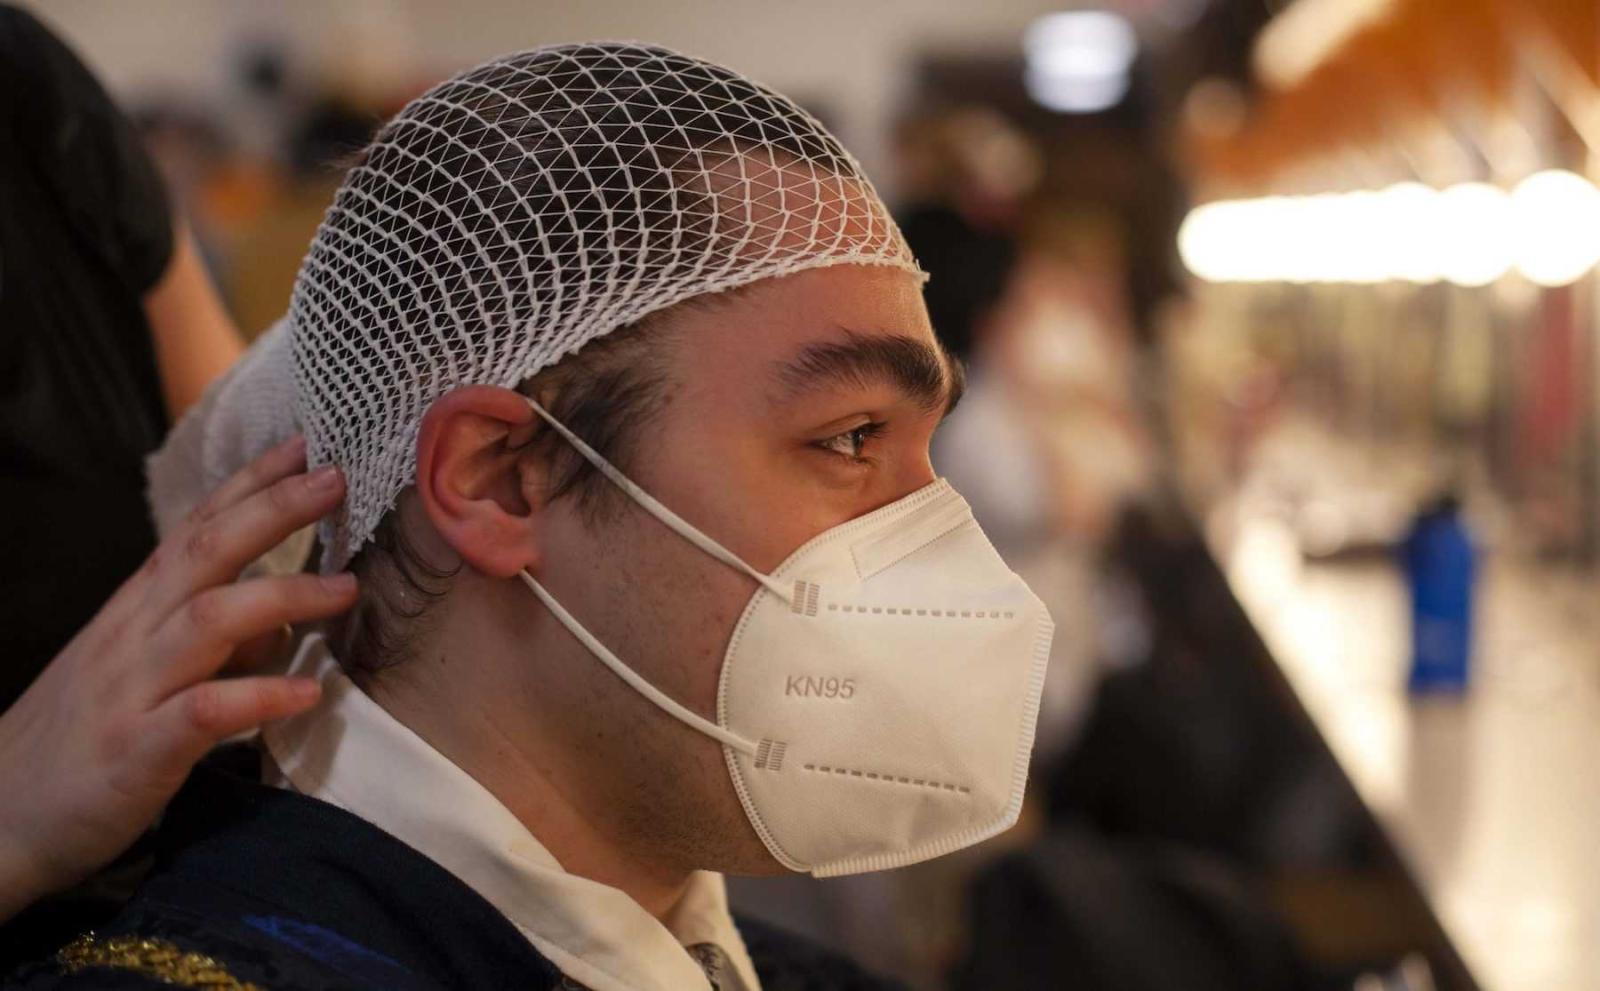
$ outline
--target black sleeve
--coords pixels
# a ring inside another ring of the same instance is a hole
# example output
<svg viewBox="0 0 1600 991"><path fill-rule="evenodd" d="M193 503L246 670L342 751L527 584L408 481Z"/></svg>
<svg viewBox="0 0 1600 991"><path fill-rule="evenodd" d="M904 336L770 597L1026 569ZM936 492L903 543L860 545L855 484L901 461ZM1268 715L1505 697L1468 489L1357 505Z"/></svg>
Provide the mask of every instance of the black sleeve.
<svg viewBox="0 0 1600 991"><path fill-rule="evenodd" d="M8 130L79 236L100 248L111 267L136 294L146 292L166 270L173 248L172 214L164 186L136 131L87 67L65 44L28 12L0 3L0 113L9 119L0 134Z"/></svg>
<svg viewBox="0 0 1600 991"><path fill-rule="evenodd" d="M873 973L845 957L777 927L743 916L737 916L736 925L754 964L763 991L908 991L905 985Z"/></svg>
<svg viewBox="0 0 1600 991"><path fill-rule="evenodd" d="M0 980L0 991L171 991L173 984L156 977L135 971L93 967L75 971L68 971L53 964L32 965L17 972L8 979Z"/></svg>
<svg viewBox="0 0 1600 991"><path fill-rule="evenodd" d="M169 989L173 986L155 973L142 971L136 966L67 965L57 956L53 956L29 963L0 978L0 991L56 991L61 988L76 991L152 991L162 988Z"/></svg>

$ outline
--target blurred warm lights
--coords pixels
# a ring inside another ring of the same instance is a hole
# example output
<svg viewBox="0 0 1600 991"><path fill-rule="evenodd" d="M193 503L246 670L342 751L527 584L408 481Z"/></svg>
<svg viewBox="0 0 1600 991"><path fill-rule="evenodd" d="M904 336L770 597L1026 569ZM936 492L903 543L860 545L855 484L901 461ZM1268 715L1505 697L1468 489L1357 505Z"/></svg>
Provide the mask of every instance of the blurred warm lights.
<svg viewBox="0 0 1600 991"><path fill-rule="evenodd" d="M1486 183L1463 183L1439 191L1417 183L1400 183L1381 190L1210 202L1193 209L1179 229L1178 248L1185 265L1196 277L1215 282L1371 283L1447 281L1460 286L1485 286L1514 270L1538 285L1555 286L1575 282L1600 263L1600 190L1585 178L1565 171L1545 171L1527 178L1510 193Z"/></svg>
<svg viewBox="0 0 1600 991"><path fill-rule="evenodd" d="M1437 234L1434 249L1443 279L1454 284L1471 287L1491 284L1507 273L1515 262L1510 237L1513 221L1510 199L1502 189L1485 183L1461 183L1440 192L1433 220Z"/></svg>
<svg viewBox="0 0 1600 991"><path fill-rule="evenodd" d="M1260 78L1273 88L1286 89L1301 81L1338 48L1364 28L1389 16L1394 6L1393 0L1296 0L1270 21L1259 35L1253 55L1254 64Z"/></svg>
<svg viewBox="0 0 1600 991"><path fill-rule="evenodd" d="M1136 33L1128 20L1117 14L1096 9L1053 13L1035 20L1024 36L1026 63L1024 82L1031 97L1043 107L1062 113L1093 113L1114 107L1127 93L1130 83L1130 70L1139 49Z"/></svg>
<svg viewBox="0 0 1600 991"><path fill-rule="evenodd" d="M1584 178L1571 172L1552 170L1531 175L1515 188L1510 196L1514 219L1513 234L1517 269L1531 281L1544 286L1563 285L1577 280L1600 261L1600 190Z"/></svg>

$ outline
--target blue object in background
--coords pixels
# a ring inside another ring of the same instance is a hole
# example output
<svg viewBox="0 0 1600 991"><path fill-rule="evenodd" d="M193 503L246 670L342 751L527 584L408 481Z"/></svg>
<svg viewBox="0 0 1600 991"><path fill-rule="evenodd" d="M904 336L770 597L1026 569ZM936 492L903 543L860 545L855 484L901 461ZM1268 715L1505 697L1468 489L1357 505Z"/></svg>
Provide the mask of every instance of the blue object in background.
<svg viewBox="0 0 1600 991"><path fill-rule="evenodd" d="M1458 691L1467 687L1471 647L1473 592L1476 577L1477 553L1461 517L1459 503L1454 497L1445 497L1420 513L1400 550L1411 594L1413 621L1413 657L1409 686L1413 692Z"/></svg>

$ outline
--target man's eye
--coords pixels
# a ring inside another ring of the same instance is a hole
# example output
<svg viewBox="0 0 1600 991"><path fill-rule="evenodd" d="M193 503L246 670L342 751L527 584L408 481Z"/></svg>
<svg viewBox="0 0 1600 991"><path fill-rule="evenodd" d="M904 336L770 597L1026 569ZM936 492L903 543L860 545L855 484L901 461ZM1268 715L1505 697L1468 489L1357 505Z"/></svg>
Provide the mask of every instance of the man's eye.
<svg viewBox="0 0 1600 991"><path fill-rule="evenodd" d="M881 433L884 425L879 422L869 422L853 429L818 442L818 446L832 453L858 461L864 460L863 455L867 442Z"/></svg>

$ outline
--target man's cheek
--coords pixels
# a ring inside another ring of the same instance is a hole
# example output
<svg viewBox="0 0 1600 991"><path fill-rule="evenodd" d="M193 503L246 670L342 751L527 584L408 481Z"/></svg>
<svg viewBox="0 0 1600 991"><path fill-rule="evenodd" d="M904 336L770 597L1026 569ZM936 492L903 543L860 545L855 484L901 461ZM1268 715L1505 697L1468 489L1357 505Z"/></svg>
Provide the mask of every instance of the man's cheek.
<svg viewBox="0 0 1600 991"><path fill-rule="evenodd" d="M650 589L642 595L643 615L636 615L631 623L630 637L646 652L661 659L661 671L654 683L704 717L715 721L716 698L723 660L733 631L756 588L752 581L691 548L673 548L651 565Z"/></svg>
<svg viewBox="0 0 1600 991"><path fill-rule="evenodd" d="M755 591L752 583L746 583L741 576L732 576L741 580L729 582L716 603L710 606L698 626L699 656L696 698L697 711L715 721L716 698L728 645L735 629Z"/></svg>

